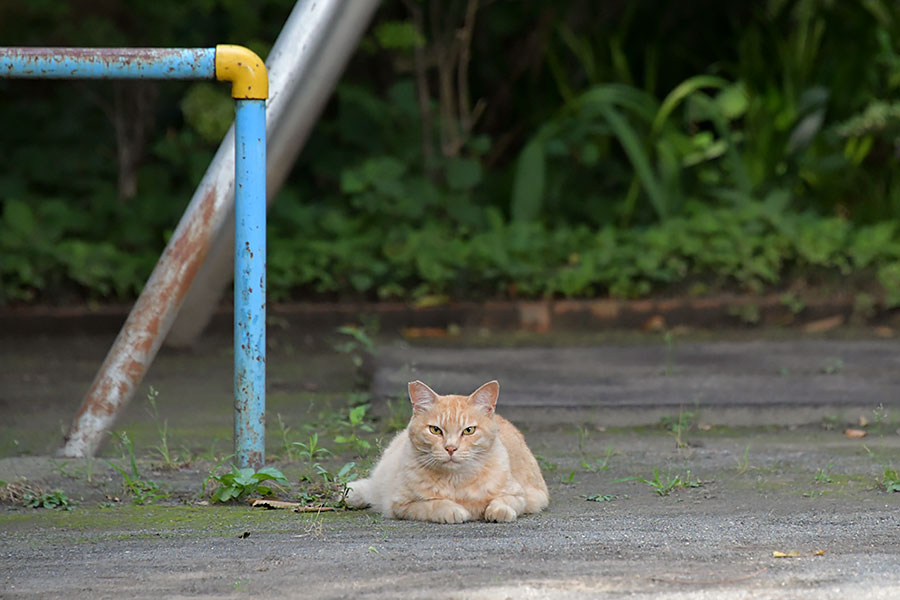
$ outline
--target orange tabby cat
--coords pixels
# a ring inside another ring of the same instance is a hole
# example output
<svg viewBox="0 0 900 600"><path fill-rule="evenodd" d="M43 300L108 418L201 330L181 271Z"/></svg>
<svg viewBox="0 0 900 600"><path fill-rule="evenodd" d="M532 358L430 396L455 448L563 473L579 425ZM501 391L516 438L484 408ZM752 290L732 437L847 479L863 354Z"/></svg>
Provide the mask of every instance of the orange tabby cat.
<svg viewBox="0 0 900 600"><path fill-rule="evenodd" d="M499 392L498 381L489 381L469 396L450 395L440 396L419 380L408 384L413 413L408 427L394 438L368 478L350 483L347 499L349 505L359 507L371 506L388 517L454 523L482 519L489 521L514 521L519 514L539 512L549 504L549 493L539 467L520 432L508 421L494 412Z"/></svg>

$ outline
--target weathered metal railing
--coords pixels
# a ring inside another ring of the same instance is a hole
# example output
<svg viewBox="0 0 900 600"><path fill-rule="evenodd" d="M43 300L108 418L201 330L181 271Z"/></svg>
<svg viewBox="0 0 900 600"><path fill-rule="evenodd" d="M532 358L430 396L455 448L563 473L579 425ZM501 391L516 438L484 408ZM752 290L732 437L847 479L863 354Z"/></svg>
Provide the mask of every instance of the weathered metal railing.
<svg viewBox="0 0 900 600"><path fill-rule="evenodd" d="M235 450L239 466L262 466L265 455L265 416L266 106L268 79L264 62L250 50L239 46L221 45L214 48L185 49L41 48L0 48L0 78L87 79L214 79L230 82L236 105L234 158L235 162L234 342ZM60 454L67 456L91 456L122 406L127 403L152 362L198 269L203 263L213 242L210 221L220 197L213 193L192 200L92 384L69 431Z"/></svg>

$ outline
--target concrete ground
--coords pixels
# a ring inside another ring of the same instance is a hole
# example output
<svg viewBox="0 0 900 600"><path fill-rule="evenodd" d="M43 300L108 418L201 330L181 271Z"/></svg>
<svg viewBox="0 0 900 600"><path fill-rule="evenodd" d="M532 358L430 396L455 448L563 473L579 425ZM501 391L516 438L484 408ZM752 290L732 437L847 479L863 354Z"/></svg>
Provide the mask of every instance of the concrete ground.
<svg viewBox="0 0 900 600"><path fill-rule="evenodd" d="M488 379L501 380L500 412L518 424L542 466L551 491L550 509L509 524L442 525L386 520L370 511L307 514L206 504L200 486L218 461L227 462L231 432L231 360L227 336L212 337L193 352L163 352L146 379L159 393L155 420L144 387L115 427L132 438L142 474L171 496L151 505L135 506L110 462L127 467L122 445L110 440L97 460L55 459L51 455L112 339L108 333L0 339L0 481L61 491L78 504L71 511L25 508L11 500L0 508L0 598L210 597L407 598L900 598L900 493L885 491L900 467L900 355L896 340L836 339L748 333L722 336L586 336L521 340L507 335L412 343L385 338L369 359L359 347L332 348L347 339L320 340L293 334L287 326L270 334L268 454L293 482L282 498L296 499L304 466L289 446L315 432L337 455L323 461L330 467L354 459L365 470L408 413L402 396L406 381L420 378L441 393L467 393ZM369 399L372 433L359 432L376 450L368 453L339 448L332 438L347 429L334 415ZM162 426L172 465L162 468ZM846 428L860 429L866 437L848 437ZM371 367L357 369L355 355Z"/></svg>

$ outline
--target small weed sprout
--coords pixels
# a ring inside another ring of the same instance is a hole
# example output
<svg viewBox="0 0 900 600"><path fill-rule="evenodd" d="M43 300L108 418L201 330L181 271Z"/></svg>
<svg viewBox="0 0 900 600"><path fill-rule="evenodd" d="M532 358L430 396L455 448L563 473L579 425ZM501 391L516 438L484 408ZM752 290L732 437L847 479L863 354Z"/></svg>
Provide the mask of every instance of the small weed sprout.
<svg viewBox="0 0 900 600"><path fill-rule="evenodd" d="M699 412L685 411L681 408L677 418L665 416L660 419L660 425L674 434L677 448L684 448L688 446L686 435L689 431L693 429L699 417Z"/></svg>
<svg viewBox="0 0 900 600"><path fill-rule="evenodd" d="M171 455L168 440L167 421L160 418L157 401L160 393L152 386L149 387L146 399L148 405L146 409L148 413L154 421L160 441L158 445L151 447L151 452L155 453L161 461L163 466L167 468L174 468L178 465Z"/></svg>
<svg viewBox="0 0 900 600"><path fill-rule="evenodd" d="M900 474L898 474L898 470L893 468L880 459L871 449L864 445L863 447L869 457L881 466L882 474L877 477L875 483L877 488L887 492L900 492Z"/></svg>
<svg viewBox="0 0 900 600"><path fill-rule="evenodd" d="M663 337L663 341L666 347L666 362L664 374L667 376L673 375L674 369L675 338L671 331L666 331Z"/></svg>
<svg viewBox="0 0 900 600"><path fill-rule="evenodd" d="M844 365L844 361L839 358L828 358L822 368L820 369L821 373L829 375L834 375L840 373Z"/></svg>
<svg viewBox="0 0 900 600"><path fill-rule="evenodd" d="M371 443L359 437L360 432L372 433L374 431L372 427L364 421L370 404L363 404L349 409L346 420L339 421L340 426L347 429L347 433L343 433L335 436L334 442L343 445L352 449L361 456L365 456L371 448Z"/></svg>
<svg viewBox="0 0 900 600"><path fill-rule="evenodd" d="M833 463L828 463L825 469L818 468L815 477L815 482L818 484L829 484L834 483L834 479L831 475L831 470L833 467Z"/></svg>
<svg viewBox="0 0 900 600"><path fill-rule="evenodd" d="M619 453L611 446L607 446L604 458L598 459L592 463L590 463L585 460L580 461L580 465L588 472L606 471L609 469L609 462L612 456L613 456Z"/></svg>
<svg viewBox="0 0 900 600"><path fill-rule="evenodd" d="M744 474L751 468L749 464L749 454L751 445L747 444L741 459L738 461L737 472L739 474Z"/></svg>
<svg viewBox="0 0 900 600"><path fill-rule="evenodd" d="M291 442L288 435L291 430L291 427L286 425L280 413L277 413L276 416L278 424L278 431L281 442L282 452L284 457L287 461L294 462L297 458L295 455L294 444L297 442Z"/></svg>
<svg viewBox="0 0 900 600"><path fill-rule="evenodd" d="M137 466L133 443L127 433L123 431L114 434L117 440L128 455L131 469L130 473L125 469L107 460L108 465L121 475L123 480L123 489L133 497L134 504L139 505L150 504L162 499L168 498L169 494L160 490L157 484L151 480L146 480L142 478Z"/></svg>
<svg viewBox="0 0 900 600"><path fill-rule="evenodd" d="M589 436L589 428L587 424L583 423L584 424L579 425L576 431L577 443L578 450L580 455L584 456L585 454L584 446L586 441Z"/></svg>
<svg viewBox="0 0 900 600"><path fill-rule="evenodd" d="M24 500L24 505L28 507L52 509L70 510L75 503L69 499L63 491L59 490L53 490L55 491L36 494L26 493Z"/></svg>
<svg viewBox="0 0 900 600"><path fill-rule="evenodd" d="M355 470L356 462L346 462L336 473L332 473L317 464L319 474L321 475L325 483L335 488L339 495L338 505L344 508L349 483L357 479L359 475Z"/></svg>
<svg viewBox="0 0 900 600"><path fill-rule="evenodd" d="M338 508L347 508L345 501L349 484L358 478L359 474L357 471L355 462L346 462L337 472L333 472L320 464L315 464L316 474L320 477L316 480L301 478L301 485L306 483L305 489L301 491L299 497L301 501L311 505L332 506Z"/></svg>
<svg viewBox="0 0 900 600"><path fill-rule="evenodd" d="M660 496L667 496L674 490L680 488L697 488L703 485L702 481L692 479L690 471L686 471L684 476L677 474L673 476L668 473L663 475L659 469L654 469L653 474L653 479L649 479L640 477L630 477L617 480L615 482L636 481L648 485Z"/></svg>
<svg viewBox="0 0 900 600"><path fill-rule="evenodd" d="M319 445L318 440L318 433L312 433L308 439L308 443L299 442L295 442L291 445L300 449L295 451L299 459L306 461L307 471L305 476L306 480L311 480L315 472L318 465L317 461L326 457L332 454L328 449Z"/></svg>
<svg viewBox="0 0 900 600"><path fill-rule="evenodd" d="M361 319L362 325L347 325L337 328L336 333L343 336L342 340L333 344L334 350L340 353L349 355L353 365L356 370L357 384L364 385L364 377L363 368L366 357L374 354L375 345L373 337L379 328L377 318Z"/></svg>
<svg viewBox="0 0 900 600"><path fill-rule="evenodd" d="M541 469L548 472L554 472L559 468L559 464L551 461L545 457L541 455L536 454L535 457L538 462Z"/></svg>
<svg viewBox="0 0 900 600"><path fill-rule="evenodd" d="M236 456L233 453L221 458L217 458L213 453L212 455L213 447L210 450L210 459L214 464L209 470L201 485L201 496L206 495L207 486L211 483L209 482L216 480L220 466L227 461L231 460Z"/></svg>
<svg viewBox="0 0 900 600"><path fill-rule="evenodd" d="M879 488L888 492L900 492L900 477L897 470L886 468L884 468L882 477L877 482Z"/></svg>
<svg viewBox="0 0 900 600"><path fill-rule="evenodd" d="M889 422L889 412L884 407L883 403L873 409L872 429L880 434L883 434L885 427Z"/></svg>
<svg viewBox="0 0 900 600"><path fill-rule="evenodd" d="M603 494L595 494L584 497L587 501L598 502L610 502L617 497L613 495Z"/></svg>

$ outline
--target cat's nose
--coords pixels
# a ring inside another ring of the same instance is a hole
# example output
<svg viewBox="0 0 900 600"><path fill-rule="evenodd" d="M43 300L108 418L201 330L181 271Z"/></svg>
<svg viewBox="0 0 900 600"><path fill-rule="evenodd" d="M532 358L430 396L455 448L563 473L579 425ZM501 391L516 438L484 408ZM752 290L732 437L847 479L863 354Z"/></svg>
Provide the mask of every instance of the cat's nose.
<svg viewBox="0 0 900 600"><path fill-rule="evenodd" d="M448 445L449 446L445 446L445 449L450 456L452 457L452 456L457 449L457 447L456 446Z"/></svg>

